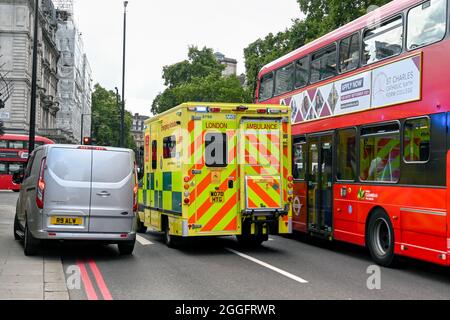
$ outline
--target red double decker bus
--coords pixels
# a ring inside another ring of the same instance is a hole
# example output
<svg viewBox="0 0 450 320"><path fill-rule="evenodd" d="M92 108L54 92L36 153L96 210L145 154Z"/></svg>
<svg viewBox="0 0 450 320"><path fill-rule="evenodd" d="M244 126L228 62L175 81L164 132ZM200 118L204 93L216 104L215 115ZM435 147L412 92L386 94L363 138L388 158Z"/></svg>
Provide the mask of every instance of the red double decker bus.
<svg viewBox="0 0 450 320"><path fill-rule="evenodd" d="M20 191L20 185L17 185L12 182L12 177L13 173L22 169L23 169L27 162L28 158L28 136L22 135L5 134L0 136L0 190L12 190L16 192ZM54 144L53 141L44 137L36 136L36 146L47 144Z"/></svg>
<svg viewBox="0 0 450 320"><path fill-rule="evenodd" d="M394 262L396 255L407 256L443 265L450 265L450 193L448 189L450 182L450 88L446 71L450 70L449 7L447 0L398 0L378 9L263 67L259 75L256 99L259 103L278 103L292 106L293 129L293 168L295 179L294 204L294 230L318 236L367 246L374 261L387 267Z"/></svg>

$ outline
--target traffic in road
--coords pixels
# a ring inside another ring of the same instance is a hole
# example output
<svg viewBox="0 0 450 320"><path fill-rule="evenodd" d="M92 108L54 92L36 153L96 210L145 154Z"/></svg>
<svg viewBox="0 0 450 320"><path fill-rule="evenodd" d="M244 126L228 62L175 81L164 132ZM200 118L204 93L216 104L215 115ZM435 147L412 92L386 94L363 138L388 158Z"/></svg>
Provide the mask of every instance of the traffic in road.
<svg viewBox="0 0 450 320"><path fill-rule="evenodd" d="M96 299L192 300L228 300L342 299L450 299L450 271L446 268L415 260L404 260L397 269L381 268L374 266L369 254L364 248L337 242L331 243L296 234L288 236L273 236L259 248L242 248L233 237L193 239L178 249L172 249L165 246L162 234L149 231L138 236L134 253L130 256L120 255L115 245L108 245L67 243L46 244L39 254L51 258L61 258L70 298L74 300ZM1 238L13 242L12 231L13 215L4 213L4 207L14 208L18 194L2 191L0 198L2 204L1 221ZM16 245L11 249L18 255L23 255L22 246ZM379 270L379 282L372 277ZM80 274L79 285L76 278Z"/></svg>

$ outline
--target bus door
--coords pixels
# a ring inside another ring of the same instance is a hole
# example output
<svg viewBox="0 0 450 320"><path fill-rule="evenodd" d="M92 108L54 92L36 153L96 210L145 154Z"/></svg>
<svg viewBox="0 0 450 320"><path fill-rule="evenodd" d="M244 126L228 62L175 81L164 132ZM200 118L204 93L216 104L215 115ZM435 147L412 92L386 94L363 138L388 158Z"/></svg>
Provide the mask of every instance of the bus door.
<svg viewBox="0 0 450 320"><path fill-rule="evenodd" d="M332 187L332 168L333 158L332 141L333 139L331 134L311 137L308 142L308 231L321 234L328 236L332 231L332 202L333 198Z"/></svg>

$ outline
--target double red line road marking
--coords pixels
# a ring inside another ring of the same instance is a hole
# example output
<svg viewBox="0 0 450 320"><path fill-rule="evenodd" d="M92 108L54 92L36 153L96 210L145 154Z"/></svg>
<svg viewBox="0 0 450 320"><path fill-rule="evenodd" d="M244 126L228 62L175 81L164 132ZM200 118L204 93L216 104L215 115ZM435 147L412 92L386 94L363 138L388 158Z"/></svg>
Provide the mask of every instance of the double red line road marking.
<svg viewBox="0 0 450 320"><path fill-rule="evenodd" d="M93 284L89 275L87 266L88 265L94 276L94 280L104 300L113 300L113 299L105 282L101 272L98 267L96 263L91 259L90 259L85 262L81 260L77 260L77 265L80 269L81 277L85 290L86 295L89 300L99 300L99 299Z"/></svg>

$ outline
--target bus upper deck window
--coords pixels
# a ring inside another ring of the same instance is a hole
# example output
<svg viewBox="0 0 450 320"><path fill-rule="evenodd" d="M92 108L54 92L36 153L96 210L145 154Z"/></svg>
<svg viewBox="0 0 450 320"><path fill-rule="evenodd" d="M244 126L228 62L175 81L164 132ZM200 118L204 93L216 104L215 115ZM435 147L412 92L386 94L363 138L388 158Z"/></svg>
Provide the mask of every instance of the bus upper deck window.
<svg viewBox="0 0 450 320"><path fill-rule="evenodd" d="M259 92L259 101L263 101L272 98L274 89L274 78L273 73L268 73L270 74L265 75L261 78Z"/></svg>
<svg viewBox="0 0 450 320"><path fill-rule="evenodd" d="M442 40L446 31L446 0L431 0L417 6L409 11L408 15L407 42L407 47L409 51L419 47Z"/></svg>
<svg viewBox="0 0 450 320"><path fill-rule="evenodd" d="M363 56L363 64L370 64L401 53L402 52L403 30L403 17L398 17L373 28L369 29L364 33L363 46L364 53Z"/></svg>

